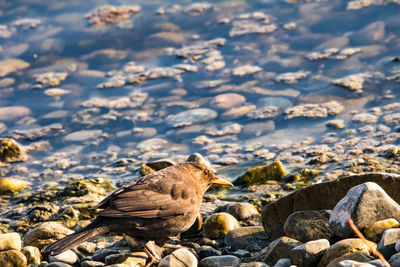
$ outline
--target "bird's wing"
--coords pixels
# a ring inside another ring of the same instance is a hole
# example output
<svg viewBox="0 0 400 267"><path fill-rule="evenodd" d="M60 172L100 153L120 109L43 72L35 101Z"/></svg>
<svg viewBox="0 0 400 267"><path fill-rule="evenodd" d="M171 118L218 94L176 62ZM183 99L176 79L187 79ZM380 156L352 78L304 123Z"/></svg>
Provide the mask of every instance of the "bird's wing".
<svg viewBox="0 0 400 267"><path fill-rule="evenodd" d="M193 202L194 198L189 198L186 196L196 196L196 192L193 187L185 185L183 184L175 184L172 188L179 188L179 190L168 190L165 192L156 188L148 188L148 186L136 185L131 185L128 187L116 191L100 203L98 207L104 209L98 212L99 216L115 217L122 218L167 218L179 215L183 215L189 212L193 209Z"/></svg>

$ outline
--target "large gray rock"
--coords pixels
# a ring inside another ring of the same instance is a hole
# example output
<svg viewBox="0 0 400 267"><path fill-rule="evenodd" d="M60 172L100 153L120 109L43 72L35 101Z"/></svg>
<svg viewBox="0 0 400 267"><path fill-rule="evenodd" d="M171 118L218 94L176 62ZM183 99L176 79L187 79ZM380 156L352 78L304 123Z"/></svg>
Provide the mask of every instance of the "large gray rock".
<svg viewBox="0 0 400 267"><path fill-rule="evenodd" d="M313 185L296 191L280 199L265 206L262 215L262 224L268 236L273 240L285 235L283 228L284 223L289 215L296 211L305 210L314 210L333 209L339 200L343 198L351 187L370 181L378 184L384 189L387 194L393 198L396 202L400 203L400 195L398 192L398 188L400 188L400 180L398 175L375 173L367 173L369 174L355 175L341 178L334 181Z"/></svg>
<svg viewBox="0 0 400 267"><path fill-rule="evenodd" d="M329 219L331 212L328 210L306 210L295 212L288 217L284 225L284 229L286 236L296 239L302 242L307 242L313 240L322 239L326 239L331 240L334 235L332 231L329 226Z"/></svg>
<svg viewBox="0 0 400 267"><path fill-rule="evenodd" d="M396 253L395 246L397 241L400 240L400 229L396 228L397 229L389 229L384 232L378 244L377 248L380 253L386 258L390 258L392 255Z"/></svg>
<svg viewBox="0 0 400 267"><path fill-rule="evenodd" d="M252 226L248 227L243 227L235 229L231 231L226 235L224 240L225 244L235 249L235 250L240 249L244 249L253 252L259 251L266 247L270 242L262 226Z"/></svg>
<svg viewBox="0 0 400 267"><path fill-rule="evenodd" d="M273 265L280 259L284 258L288 258L290 257L290 253L292 249L302 244L302 243L297 240L284 236L277 239L272 242L265 248L261 251L260 252L257 257L263 262L264 262L269 265Z"/></svg>
<svg viewBox="0 0 400 267"><path fill-rule="evenodd" d="M299 266L306 267L312 267L317 265L324 252L329 248L330 244L327 239L320 239L318 240L310 241L306 243L296 247L291 250L290 257L292 264Z"/></svg>
<svg viewBox="0 0 400 267"><path fill-rule="evenodd" d="M336 235L342 238L348 238L354 236L354 231L348 226L347 219L352 218L358 229L363 230L377 221L390 218L394 218L400 221L400 205L395 202L378 184L372 182L368 182L355 186L350 189L345 197L339 201L332 211L329 221L329 224L335 234Z"/></svg>
<svg viewBox="0 0 400 267"><path fill-rule="evenodd" d="M339 262L337 266L340 267L374 267L376 266L365 262L360 262L352 260L344 260L340 262Z"/></svg>

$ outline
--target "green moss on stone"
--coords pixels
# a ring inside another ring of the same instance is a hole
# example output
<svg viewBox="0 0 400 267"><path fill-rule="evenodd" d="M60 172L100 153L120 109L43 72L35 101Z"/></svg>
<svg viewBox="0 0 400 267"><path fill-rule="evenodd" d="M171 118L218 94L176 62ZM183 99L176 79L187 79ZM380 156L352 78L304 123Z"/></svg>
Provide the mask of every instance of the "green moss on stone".
<svg viewBox="0 0 400 267"><path fill-rule="evenodd" d="M111 179L103 178L94 178L96 179L82 180L76 180L66 185L66 186L63 190L59 192L59 196L83 196L92 193L103 195L112 190L113 188L112 184L110 180Z"/></svg>
<svg viewBox="0 0 400 267"><path fill-rule="evenodd" d="M24 149L13 139L9 138L2 138L0 142L0 161L5 162L25 161L26 157L24 153Z"/></svg>
<svg viewBox="0 0 400 267"><path fill-rule="evenodd" d="M271 180L280 181L284 179L287 175L285 171L281 162L277 161L269 165L267 165L254 168L248 171L243 175L236 179L234 183L236 185L241 185L248 186L260 184L264 184L266 181Z"/></svg>

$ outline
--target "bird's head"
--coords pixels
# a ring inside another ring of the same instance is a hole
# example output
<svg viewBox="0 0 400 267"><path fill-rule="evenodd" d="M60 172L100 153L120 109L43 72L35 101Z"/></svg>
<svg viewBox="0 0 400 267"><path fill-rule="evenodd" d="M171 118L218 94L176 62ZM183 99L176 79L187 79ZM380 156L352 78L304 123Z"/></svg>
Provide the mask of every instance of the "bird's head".
<svg viewBox="0 0 400 267"><path fill-rule="evenodd" d="M204 192L210 187L214 184L226 186L233 186L233 184L226 180L222 178L216 176L215 172L209 167L205 165L204 164L191 162L191 164L200 170L200 175L201 187L203 188Z"/></svg>

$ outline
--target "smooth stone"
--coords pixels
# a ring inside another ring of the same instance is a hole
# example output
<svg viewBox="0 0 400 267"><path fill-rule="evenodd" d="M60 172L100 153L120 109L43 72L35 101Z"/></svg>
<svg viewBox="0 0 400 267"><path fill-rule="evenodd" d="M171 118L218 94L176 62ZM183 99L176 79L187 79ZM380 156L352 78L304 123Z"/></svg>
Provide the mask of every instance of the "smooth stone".
<svg viewBox="0 0 400 267"><path fill-rule="evenodd" d="M22 69L28 68L30 65L29 63L19 59L13 58L7 58L9 59L0 60L0 77L2 77L6 76L11 73L15 72Z"/></svg>
<svg viewBox="0 0 400 267"><path fill-rule="evenodd" d="M395 248L396 252L400 252L400 240L398 240L395 245Z"/></svg>
<svg viewBox="0 0 400 267"><path fill-rule="evenodd" d="M284 225L284 231L287 236L293 238L302 242L307 242L312 240L321 239L326 239L330 240L335 236L329 226L329 217L332 211L326 210L305 210L295 212L288 217Z"/></svg>
<svg viewBox="0 0 400 267"><path fill-rule="evenodd" d="M68 250L66 251L61 253L57 255L52 256L54 255L49 256L49 262L61 262L72 265L79 262L79 259L76 253L75 254L72 250Z"/></svg>
<svg viewBox="0 0 400 267"><path fill-rule="evenodd" d="M53 263L46 264L45 267L73 267L70 265L65 263L59 262L51 262Z"/></svg>
<svg viewBox="0 0 400 267"><path fill-rule="evenodd" d="M0 266L5 267L23 267L27 266L27 260L24 254L17 250L7 250L5 251L0 251Z"/></svg>
<svg viewBox="0 0 400 267"><path fill-rule="evenodd" d="M242 227L235 229L231 231L225 236L224 243L229 246L236 250L239 249L243 249L248 251L253 252L259 251L266 247L270 242L262 226L251 226L247 227Z"/></svg>
<svg viewBox="0 0 400 267"><path fill-rule="evenodd" d="M236 179L234 182L235 185L240 185L249 186L259 184L263 184L269 180L274 180L279 181L283 179L287 174L283 167L283 165L280 161L276 161L269 165L261 166L253 168L249 170L244 174Z"/></svg>
<svg viewBox="0 0 400 267"><path fill-rule="evenodd" d="M69 134L62 139L65 141L84 141L98 138L102 133L102 131L100 130L80 130L82 131L77 131Z"/></svg>
<svg viewBox="0 0 400 267"><path fill-rule="evenodd" d="M397 241L400 240L400 230L399 228L395 228L393 229L389 229L384 232L378 244L377 248L380 253L386 258L388 258L391 256L396 253L395 246Z"/></svg>
<svg viewBox="0 0 400 267"><path fill-rule="evenodd" d="M29 108L21 106L8 106L6 107L0 107L0 121L10 121L15 120L19 118L27 116L31 114L31 110Z"/></svg>
<svg viewBox="0 0 400 267"><path fill-rule="evenodd" d="M214 105L219 108L228 109L232 108L241 104L245 102L245 100L246 100L244 96L234 93L228 93L226 94L221 94L216 96L211 100L211 104Z"/></svg>
<svg viewBox="0 0 400 267"><path fill-rule="evenodd" d="M378 183L396 202L400 203L400 195L397 190L400 186L400 182L399 175L375 173L369 173L367 174L355 175L343 177L330 182L328 182L317 184L301 189L299 189L288 195L264 206L262 217L262 223L265 231L272 240L284 235L283 226L288 216L296 211L305 210L312 210L333 209L336 205L347 193L350 188L354 186L368 181Z"/></svg>
<svg viewBox="0 0 400 267"><path fill-rule="evenodd" d="M188 126L193 124L207 121L215 118L218 114L214 110L203 108L199 108L201 109L194 109L178 113L179 114L172 115L167 117L165 121L170 127L179 127Z"/></svg>
<svg viewBox="0 0 400 267"><path fill-rule="evenodd" d="M270 267L266 264L261 262L251 262L247 263L243 263L238 267Z"/></svg>
<svg viewBox="0 0 400 267"><path fill-rule="evenodd" d="M360 262L353 260L343 260L338 263L334 266L343 267L375 267L375 265L368 263L364 262Z"/></svg>
<svg viewBox="0 0 400 267"><path fill-rule="evenodd" d="M230 214L239 220L244 220L260 216L260 214L254 205L251 204L246 202L238 202L236 203L230 203L223 206L218 207L215 211L216 212L226 212Z"/></svg>
<svg viewBox="0 0 400 267"><path fill-rule="evenodd" d="M94 253L91 258L95 261L97 261L104 262L106 257L109 255L115 254L119 253L119 251L115 249L101 249L103 250L99 250Z"/></svg>
<svg viewBox="0 0 400 267"><path fill-rule="evenodd" d="M130 256L130 253L124 252L119 253L113 254L106 256L104 261L106 265L117 264L122 263L127 260Z"/></svg>
<svg viewBox="0 0 400 267"><path fill-rule="evenodd" d="M12 138L4 138L0 139L0 161L3 162L16 162L25 161L27 158L24 147L22 146ZM6 178L2 178L4 183L4 181ZM17 179L12 180L17 182ZM12 178L7 178L10 179L14 179ZM27 184L26 181L25 184Z"/></svg>
<svg viewBox="0 0 400 267"><path fill-rule="evenodd" d="M400 253L395 253L397 254L394 254L389 258L388 263L389 263L391 267L400 267Z"/></svg>
<svg viewBox="0 0 400 267"><path fill-rule="evenodd" d="M23 239L24 244L27 246L35 246L41 250L45 246L58 240L74 232L58 223L54 222L44 222L26 233Z"/></svg>
<svg viewBox="0 0 400 267"><path fill-rule="evenodd" d="M130 253L129 257L126 258L121 264L128 266L145 266L148 258L147 254L144 252L132 252L134 253Z"/></svg>
<svg viewBox="0 0 400 267"><path fill-rule="evenodd" d="M316 266L324 253L330 246L330 242L326 239L319 239L317 240L309 241L301 245L296 247L291 250L290 255L291 262L295 265L305 267L311 267Z"/></svg>
<svg viewBox="0 0 400 267"><path fill-rule="evenodd" d="M267 247L260 251L257 257L259 259L263 262L269 265L274 265L279 259L286 258L290 258L290 254L292 249L302 244L300 241L284 236L283 236L279 238L270 243Z"/></svg>
<svg viewBox="0 0 400 267"><path fill-rule="evenodd" d="M275 267L288 267L292 266L291 260L288 258L281 258L283 259L279 259L275 264L276 265L272 265Z"/></svg>
<svg viewBox="0 0 400 267"><path fill-rule="evenodd" d="M234 217L228 213L222 212L220 213L215 213L207 217L207 218L204 223L203 228L203 236L212 239L219 239L223 238L231 231L235 229L240 227L238 222L235 217Z"/></svg>
<svg viewBox="0 0 400 267"><path fill-rule="evenodd" d="M293 106L293 104L288 98L282 97L266 97L259 99L257 102L258 106L273 106L283 109L281 110L285 110Z"/></svg>
<svg viewBox="0 0 400 267"><path fill-rule="evenodd" d="M350 237L354 235L353 231L347 223L348 218L352 218L357 228L363 231L367 227L380 220L391 218L394 218L400 221L400 205L395 202L378 184L371 182L368 182L352 187L348 192L344 198L340 200L332 211L329 221L329 224L334 233L339 237L344 238Z"/></svg>
<svg viewBox="0 0 400 267"><path fill-rule="evenodd" d="M200 267L217 267L226 266L237 267L240 265L241 261L238 257L229 255L225 255L227 256L214 256L205 258L200 261L199 266Z"/></svg>
<svg viewBox="0 0 400 267"><path fill-rule="evenodd" d="M8 233L4 234L0 234L0 251L9 250L21 250L22 244L20 236L18 233Z"/></svg>
<svg viewBox="0 0 400 267"><path fill-rule="evenodd" d="M170 254L165 257L159 262L158 267L197 267L198 263L197 259L189 250L185 249L179 249L174 251Z"/></svg>
<svg viewBox="0 0 400 267"><path fill-rule="evenodd" d="M372 265L371 267L373 266L378 267L386 267L380 259L377 259L367 262ZM400 267L400 265L398 266L395 267ZM391 266L394 267L396 266Z"/></svg>
<svg viewBox="0 0 400 267"><path fill-rule="evenodd" d="M220 251L211 247L208 247L204 248L200 248L196 250L196 252L199 258L202 259L207 257L216 256L220 256L222 255Z"/></svg>
<svg viewBox="0 0 400 267"><path fill-rule="evenodd" d="M384 219L386 220L381 220L376 222L370 226L366 228L365 232L366 236L367 239L373 241L373 242L377 242L381 239L383 232L387 230L392 228L397 227L400 225L398 221L394 219Z"/></svg>
<svg viewBox="0 0 400 267"><path fill-rule="evenodd" d="M37 247L31 246L24 246L21 251L25 256L28 264L38 265L41 263L42 257L42 256L39 249Z"/></svg>
<svg viewBox="0 0 400 267"><path fill-rule="evenodd" d="M350 38L351 38L353 44L356 45L363 45L372 44L380 40L384 39L385 33L385 22L381 21L377 21L370 24L358 31L352 34Z"/></svg>
<svg viewBox="0 0 400 267"><path fill-rule="evenodd" d="M84 261L81 263L81 267L103 267L104 265L104 263L102 262L96 261L86 260L88 261Z"/></svg>
<svg viewBox="0 0 400 267"><path fill-rule="evenodd" d="M360 252L356 252L352 253L349 253L339 257L330 262L326 267L335 267L339 266L339 263L347 260L356 261L356 262L368 264L368 262L374 259L374 257L372 257L364 253Z"/></svg>
<svg viewBox="0 0 400 267"><path fill-rule="evenodd" d="M349 253L360 252L370 255L372 252L369 247L362 239L358 238L350 238L348 239L344 239L337 242L331 246L327 249L319 263L319 267L327 266L331 262L336 259L344 255ZM376 244L370 241L367 241L371 247L376 247Z"/></svg>

